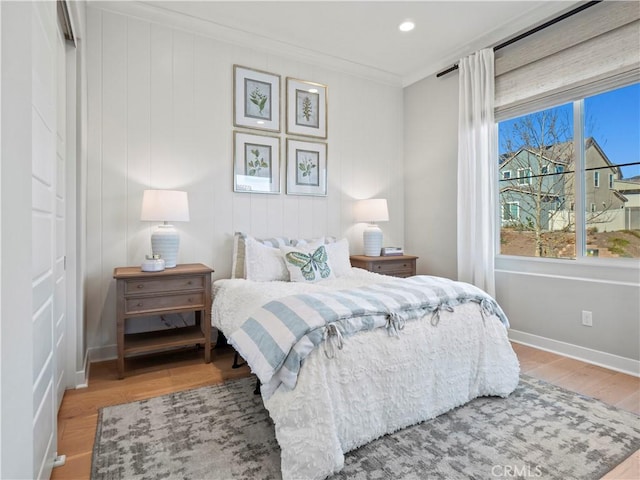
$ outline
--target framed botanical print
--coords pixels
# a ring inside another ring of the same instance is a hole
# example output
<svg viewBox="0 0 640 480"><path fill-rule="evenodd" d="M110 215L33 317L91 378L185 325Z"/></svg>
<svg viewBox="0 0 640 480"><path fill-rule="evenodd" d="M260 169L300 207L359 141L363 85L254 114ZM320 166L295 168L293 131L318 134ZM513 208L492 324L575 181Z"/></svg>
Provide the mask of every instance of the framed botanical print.
<svg viewBox="0 0 640 480"><path fill-rule="evenodd" d="M327 195L327 145L323 143L309 142L290 139L287 139L287 194L325 196Z"/></svg>
<svg viewBox="0 0 640 480"><path fill-rule="evenodd" d="M322 84L289 78L287 78L287 133L291 134L323 138L327 138L327 86Z"/></svg>
<svg viewBox="0 0 640 480"><path fill-rule="evenodd" d="M273 74L240 66L234 64L234 126L239 127L245 127L280 132L280 76Z"/></svg>
<svg viewBox="0 0 640 480"><path fill-rule="evenodd" d="M236 131L234 135L234 192L280 194L280 137L250 134Z"/></svg>

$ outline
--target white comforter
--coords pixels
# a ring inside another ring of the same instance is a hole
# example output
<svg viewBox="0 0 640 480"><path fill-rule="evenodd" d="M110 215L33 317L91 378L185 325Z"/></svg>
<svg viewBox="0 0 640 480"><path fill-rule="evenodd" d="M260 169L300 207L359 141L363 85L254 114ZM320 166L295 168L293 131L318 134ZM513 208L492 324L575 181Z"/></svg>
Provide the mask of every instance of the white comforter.
<svg viewBox="0 0 640 480"><path fill-rule="evenodd" d="M389 336L384 328L366 332L347 338L336 359L328 359L321 349L316 349L305 361L294 390L282 386L264 403L275 424L276 436L281 448L282 475L284 479L323 478L342 469L345 453L383 435L436 416L479 396L488 395L508 396L518 384L519 366L506 334L506 330L496 317L483 318L478 304L470 303L456 307L454 312L442 311L437 327L430 324L429 318L408 322L398 338ZM214 283L213 324L228 336L259 306L281 296L333 288L342 289L389 281L388 277L353 268L352 275L313 284L281 282L258 283L245 280L219 280Z"/></svg>

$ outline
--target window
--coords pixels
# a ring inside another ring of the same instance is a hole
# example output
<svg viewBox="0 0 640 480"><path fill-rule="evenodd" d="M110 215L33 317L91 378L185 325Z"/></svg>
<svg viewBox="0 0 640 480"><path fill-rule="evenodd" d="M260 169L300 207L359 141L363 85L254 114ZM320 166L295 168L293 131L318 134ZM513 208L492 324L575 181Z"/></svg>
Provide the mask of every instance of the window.
<svg viewBox="0 0 640 480"><path fill-rule="evenodd" d="M503 205L502 214L502 219L505 221L518 221L519 217L519 205L515 202L508 202Z"/></svg>
<svg viewBox="0 0 640 480"><path fill-rule="evenodd" d="M509 170L502 172L502 178L506 180L511 178L511 171L507 171Z"/></svg>
<svg viewBox="0 0 640 480"><path fill-rule="evenodd" d="M560 258L586 257L589 250L598 252L597 258L640 258L640 129L640 83L621 88L498 123L500 168L507 165L518 174L515 178L500 176L499 187L501 217L500 254ZM599 188L603 174L608 182L608 189Z"/></svg>
<svg viewBox="0 0 640 480"><path fill-rule="evenodd" d="M525 169L518 169L517 174L518 180L518 184L521 185L530 185L531 183L531 170L532 169L529 168Z"/></svg>

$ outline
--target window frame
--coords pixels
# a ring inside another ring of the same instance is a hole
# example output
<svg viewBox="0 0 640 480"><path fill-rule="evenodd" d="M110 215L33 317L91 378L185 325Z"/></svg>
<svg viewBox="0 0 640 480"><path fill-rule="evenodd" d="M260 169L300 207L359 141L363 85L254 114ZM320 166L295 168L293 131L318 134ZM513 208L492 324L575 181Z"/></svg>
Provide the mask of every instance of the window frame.
<svg viewBox="0 0 640 480"><path fill-rule="evenodd" d="M517 171L516 175L517 181L517 185L531 185L532 183L532 169L530 168L518 168ZM526 174L521 174L521 172L526 172L524 173ZM527 175L526 173L527 171L528 173Z"/></svg>
<svg viewBox="0 0 640 480"><path fill-rule="evenodd" d="M576 256L572 258L557 258L513 255L501 253L500 245L502 222L496 220L495 233L495 262L496 271L522 271L526 264L540 273L551 274L562 272L582 278L592 268L596 268L603 279L627 281L622 278L633 278L637 284L637 275L640 270L640 263L637 258L609 257L598 257L588 256L586 251L587 219L588 213L586 209L586 176L584 109L584 98L572 101L574 126L573 139L575 156L574 197L570 211L574 212ZM538 111L534 110L528 113L517 113L515 117L497 119L495 123L496 136L500 122L506 121ZM639 82L635 80L623 85L619 85L588 96L603 94ZM500 183L501 175L495 175L497 185L496 203L500 206ZM564 173L565 165L555 165L555 173ZM495 159L499 159L498 146L496 141ZM502 208L499 208L499 216L502 220ZM545 108L554 108L553 105Z"/></svg>

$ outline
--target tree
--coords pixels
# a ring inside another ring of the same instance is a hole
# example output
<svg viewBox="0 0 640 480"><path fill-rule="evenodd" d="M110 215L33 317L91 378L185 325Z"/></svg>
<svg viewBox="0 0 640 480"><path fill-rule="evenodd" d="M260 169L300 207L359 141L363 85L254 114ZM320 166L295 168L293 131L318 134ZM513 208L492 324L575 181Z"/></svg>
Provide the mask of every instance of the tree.
<svg viewBox="0 0 640 480"><path fill-rule="evenodd" d="M566 250L567 244L575 244L575 236L570 237L565 233L574 231L575 181L575 154L570 108L557 107L518 118L501 126L501 149L503 153L500 158L500 197L503 227L511 227L521 231L533 231L535 240L534 256L555 257L570 253ZM594 185L594 177L606 176L596 172L602 171L620 178L620 169L612 164L594 139L588 138L585 145L586 161L592 168L587 171L587 185L585 203L588 224L596 228L600 226L606 228L611 221L616 209L623 205L625 200L618 192L610 188L597 189Z"/></svg>
<svg viewBox="0 0 640 480"><path fill-rule="evenodd" d="M564 231L573 229L572 219L566 213L574 202L573 175L566 174L572 166L574 155L572 137L573 129L569 119L560 109L550 109L519 118L510 124L510 128L501 133L502 151L509 152L501 156L501 165L500 200L503 213L503 224L522 230L534 231L535 238L535 256L551 256L559 249L551 235L544 236L550 225L559 223L554 217L563 215ZM517 205L517 215L514 215L513 205Z"/></svg>

